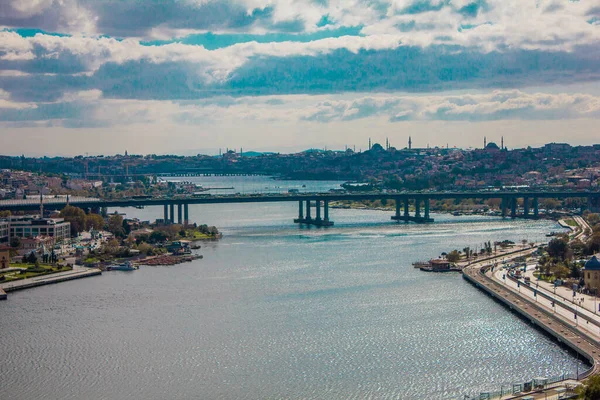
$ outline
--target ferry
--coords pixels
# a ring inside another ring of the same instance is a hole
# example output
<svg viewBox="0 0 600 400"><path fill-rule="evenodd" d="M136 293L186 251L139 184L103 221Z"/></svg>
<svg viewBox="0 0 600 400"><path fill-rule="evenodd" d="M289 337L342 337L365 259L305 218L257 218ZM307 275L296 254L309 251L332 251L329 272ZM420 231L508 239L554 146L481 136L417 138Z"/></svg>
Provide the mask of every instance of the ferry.
<svg viewBox="0 0 600 400"><path fill-rule="evenodd" d="M112 265L107 267L107 271L133 271L139 269L139 267L132 265L134 264L129 261L127 261L124 263Z"/></svg>

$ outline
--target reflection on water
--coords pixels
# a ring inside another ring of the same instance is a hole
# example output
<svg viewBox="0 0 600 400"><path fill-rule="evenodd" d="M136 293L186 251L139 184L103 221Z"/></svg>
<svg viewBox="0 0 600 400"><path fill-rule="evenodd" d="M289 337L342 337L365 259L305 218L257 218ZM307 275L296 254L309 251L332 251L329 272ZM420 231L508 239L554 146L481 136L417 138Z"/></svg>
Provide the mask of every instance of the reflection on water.
<svg viewBox="0 0 600 400"><path fill-rule="evenodd" d="M133 273L110 272L97 277L14 293L0 305L2 348L0 371L3 398L18 399L258 399L269 398L310 399L433 399L462 398L463 394L500 388L500 384L575 371L577 359L465 282L458 274L426 274L412 268L411 262L437 256L440 252L480 244L488 240L539 240L558 226L548 221L505 221L489 218L434 215L437 222L429 226L389 222L391 213L359 210L331 210L335 228L301 228L290 223L297 211L295 204L266 204L191 206L190 211L193 220L218 226L225 234L222 241L203 244L204 260L170 267L144 267ZM162 216L161 207L143 209L122 210L146 220Z"/></svg>

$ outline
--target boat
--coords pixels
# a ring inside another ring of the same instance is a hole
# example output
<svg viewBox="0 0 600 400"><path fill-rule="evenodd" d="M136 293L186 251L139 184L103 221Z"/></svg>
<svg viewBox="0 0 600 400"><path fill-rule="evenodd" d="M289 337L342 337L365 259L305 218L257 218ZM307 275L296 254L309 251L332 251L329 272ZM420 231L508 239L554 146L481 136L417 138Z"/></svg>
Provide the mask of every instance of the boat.
<svg viewBox="0 0 600 400"><path fill-rule="evenodd" d="M139 267L133 265L130 261L126 261L126 262L119 264L112 265L107 267L107 271L133 271L138 269Z"/></svg>

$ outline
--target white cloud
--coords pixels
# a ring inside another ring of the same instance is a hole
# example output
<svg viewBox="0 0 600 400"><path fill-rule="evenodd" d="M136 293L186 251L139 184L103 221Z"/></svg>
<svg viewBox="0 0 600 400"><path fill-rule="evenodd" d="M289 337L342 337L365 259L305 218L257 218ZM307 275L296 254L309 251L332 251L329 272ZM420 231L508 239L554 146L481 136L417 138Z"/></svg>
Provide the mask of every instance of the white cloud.
<svg viewBox="0 0 600 400"><path fill-rule="evenodd" d="M508 120L515 119L528 120L545 119L600 118L600 97L584 94L570 94L566 93L554 94L538 93L530 94L515 90L510 91L495 91L490 93L473 95L427 96L394 96L390 95L366 96L349 100L331 100L320 102L304 110L302 119L326 122L385 116L392 120L420 120L424 121L439 120L454 120L479 121L504 119Z"/></svg>
<svg viewBox="0 0 600 400"><path fill-rule="evenodd" d="M65 126L122 126L140 123L196 125L217 125L224 121L256 121L286 123L297 123L303 121L311 121L319 123L328 123L369 119L386 119L391 122L400 121L475 121L520 120L600 119L600 97L587 94L547 93L527 93L516 90L472 94L423 96L392 94L369 95L357 94L308 96L302 95L254 97L218 97L202 100L176 102L172 101L105 99L97 89L65 95L59 102L39 104L40 117L28 111L31 120L63 120ZM11 108L12 121L26 121L13 111L18 108L29 109L39 106L33 103L11 103L7 92L0 91L0 108ZM78 112L71 117L63 115L65 107L50 107L61 104L84 112ZM56 110L60 113L53 118L52 110ZM5 115L4 120L11 120Z"/></svg>

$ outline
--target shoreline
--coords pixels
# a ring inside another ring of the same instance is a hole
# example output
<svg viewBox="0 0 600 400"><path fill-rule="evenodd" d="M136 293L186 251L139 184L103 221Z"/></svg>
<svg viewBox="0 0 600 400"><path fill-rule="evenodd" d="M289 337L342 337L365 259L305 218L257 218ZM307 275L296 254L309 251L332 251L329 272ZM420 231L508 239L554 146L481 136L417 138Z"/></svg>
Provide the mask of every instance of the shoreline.
<svg viewBox="0 0 600 400"><path fill-rule="evenodd" d="M527 395L542 394L548 394L556 388L568 386L569 382L579 384L587 378L600 373L600 342L585 332L573 326L561 317L528 298L506 287L492 277L488 277L486 272L500 261L509 262L521 257L531 256L543 243L536 243L534 246L466 262L461 271L463 278L477 288L482 291L532 325L543 333L553 338L557 343L582 356L588 363L589 369L573 377L563 375L561 379L555 380L553 386L543 385L543 389L530 391ZM489 395L485 398L510 399L522 398L523 393L503 393L501 388L501 392L491 392L483 393L479 395ZM574 235L573 240L585 232L585 228L579 220L575 219L578 226L577 228L561 220L561 226L569 228ZM530 381L526 381L521 385L530 385L535 382L536 377Z"/></svg>

